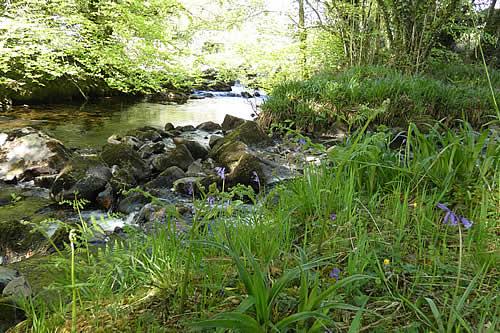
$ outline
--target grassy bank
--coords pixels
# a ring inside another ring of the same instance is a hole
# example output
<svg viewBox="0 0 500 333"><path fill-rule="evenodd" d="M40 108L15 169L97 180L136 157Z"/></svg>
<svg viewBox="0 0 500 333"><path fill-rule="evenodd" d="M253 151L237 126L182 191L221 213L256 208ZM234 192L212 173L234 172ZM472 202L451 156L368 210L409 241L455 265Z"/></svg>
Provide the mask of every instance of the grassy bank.
<svg viewBox="0 0 500 333"><path fill-rule="evenodd" d="M427 74L411 76L402 74L396 70L382 67L356 67L336 73L324 73L303 81L289 81L275 87L268 102L264 105L262 119L267 125L281 123L287 121L297 128L312 131L327 131L335 125L343 128L361 126L376 111L375 123L405 127L409 122L424 123L442 118L448 125L456 125L455 119L467 120L476 128L493 120L496 115L491 93L483 70L480 66L435 64L430 66ZM497 101L500 97L500 73L492 69L491 78Z"/></svg>
<svg viewBox="0 0 500 333"><path fill-rule="evenodd" d="M223 193L211 192L208 197L195 201L196 212L192 227L181 233L175 228L183 219L168 205L169 217L157 223L155 231L149 237L129 228L127 240L119 240L99 250L88 249L86 245L91 233L86 229L76 241L75 282L71 280L71 262L67 254L54 256L38 268L42 272L53 272L53 283L24 305L29 319L13 331L50 332L75 330L79 332L165 332L220 328L235 332L383 332L398 331L415 332L498 331L499 275L498 232L500 217L500 147L497 133L487 131L476 133L466 126L456 132L438 128L429 128L425 136L413 125L408 128L406 143L399 150L390 149L391 134L383 132L353 135L341 145L329 150L328 157L321 166L307 167L303 176L278 186L267 195L254 196L245 188ZM242 193L258 203L249 208L236 198ZM228 207L221 206L232 198Z"/></svg>

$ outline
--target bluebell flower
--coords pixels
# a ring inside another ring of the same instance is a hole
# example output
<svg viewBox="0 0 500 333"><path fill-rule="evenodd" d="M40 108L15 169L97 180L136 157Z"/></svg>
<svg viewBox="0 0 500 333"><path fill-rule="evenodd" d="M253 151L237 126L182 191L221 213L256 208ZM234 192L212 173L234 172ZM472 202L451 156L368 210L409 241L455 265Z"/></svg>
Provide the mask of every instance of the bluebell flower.
<svg viewBox="0 0 500 333"><path fill-rule="evenodd" d="M218 176L223 180L225 179L225 167L216 167L215 170Z"/></svg>
<svg viewBox="0 0 500 333"><path fill-rule="evenodd" d="M462 223L465 229L470 229L472 227L473 223L473 222L464 217L461 217L460 220Z"/></svg>
<svg viewBox="0 0 500 333"><path fill-rule="evenodd" d="M308 142L304 139L306 138L301 138L303 137L299 138L298 143L300 145L304 145Z"/></svg>
<svg viewBox="0 0 500 333"><path fill-rule="evenodd" d="M336 268L333 268L329 275L331 279L339 280L341 271L340 269L335 267Z"/></svg>
<svg viewBox="0 0 500 333"><path fill-rule="evenodd" d="M439 203L435 206L445 212L444 220L443 218L443 223L449 225L453 226L457 226L459 222L461 222L465 229L469 229L473 226L473 222L462 216L459 216L445 205L441 203Z"/></svg>
<svg viewBox="0 0 500 333"><path fill-rule="evenodd" d="M329 215L331 221L335 221L337 218L337 217L336 213L331 213L330 216Z"/></svg>
<svg viewBox="0 0 500 333"><path fill-rule="evenodd" d="M448 224L454 226L456 226L458 223L458 218L455 213L451 211L447 211L443 220L443 221L444 224Z"/></svg>

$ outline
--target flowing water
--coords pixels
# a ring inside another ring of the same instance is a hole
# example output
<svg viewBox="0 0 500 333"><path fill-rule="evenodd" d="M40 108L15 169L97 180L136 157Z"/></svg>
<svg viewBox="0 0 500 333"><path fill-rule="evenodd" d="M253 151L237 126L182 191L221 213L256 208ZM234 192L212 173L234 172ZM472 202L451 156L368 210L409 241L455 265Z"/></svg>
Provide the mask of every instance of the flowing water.
<svg viewBox="0 0 500 333"><path fill-rule="evenodd" d="M81 106L71 105L58 105L27 107L17 107L11 112L0 117L0 131L11 128L26 126L32 126L62 141L66 146L80 148L89 148L102 146L111 134L123 134L132 129L144 126L151 126L163 128L166 123L171 122L176 126L191 125L197 125L206 121L222 122L226 113L245 119L251 119L255 111L255 100L236 97L217 96L212 98L189 100L186 104L176 105L168 105L144 102L128 103L112 100L105 100L98 103L88 103Z"/></svg>

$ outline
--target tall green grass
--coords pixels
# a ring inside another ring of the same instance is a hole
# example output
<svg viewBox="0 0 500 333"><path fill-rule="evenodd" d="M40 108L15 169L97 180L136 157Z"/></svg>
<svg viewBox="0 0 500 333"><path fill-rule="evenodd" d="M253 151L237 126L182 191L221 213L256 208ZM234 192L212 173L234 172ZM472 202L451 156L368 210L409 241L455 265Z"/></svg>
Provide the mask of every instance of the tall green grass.
<svg viewBox="0 0 500 333"><path fill-rule="evenodd" d="M311 131L328 131L336 126L347 127L362 126L374 110L382 109L374 123L406 127L409 122L425 123L434 120L444 120L447 125L456 125L456 119L468 121L476 128L494 120L496 113L491 94L491 90L499 100L500 96L499 73L492 70L492 90L484 83L484 68L482 74L478 68L465 65L460 68L444 65L426 74L410 76L386 67L354 67L338 73L322 73L308 80L285 82L275 87L270 98L263 106L262 121L267 125L274 123L292 122L296 128Z"/></svg>
<svg viewBox="0 0 500 333"><path fill-rule="evenodd" d="M48 261L47 269L59 268L52 284L23 306L29 318L17 331L46 332L71 330L72 305L76 305L76 331L89 332L119 330L125 332L151 332L200 330L238 332L357 332L361 330L377 332L399 331L416 332L496 332L499 324L499 241L497 236L500 218L500 149L498 132L491 130L476 132L467 123L452 131L437 125L422 131L414 124L408 126L405 143L397 149L390 148L394 137L388 132L365 133L360 131L329 151L328 157L320 167L306 167L303 176L278 186L264 197L255 197L256 204L248 207L235 193L211 191L207 196L215 196L215 205L210 205L205 198L195 201L195 222L189 232L176 229L183 219L172 208L165 221L159 221L149 236L131 228L126 239L118 239L99 249L87 248L84 233L80 236L74 264L76 282L72 283L69 248ZM445 223L446 212L436 206L443 203L458 216L463 216L474 223L468 230L464 224L452 225ZM77 302L71 302L73 287L77 289ZM235 191L248 196L249 189L241 188ZM234 199L227 205L228 196Z"/></svg>

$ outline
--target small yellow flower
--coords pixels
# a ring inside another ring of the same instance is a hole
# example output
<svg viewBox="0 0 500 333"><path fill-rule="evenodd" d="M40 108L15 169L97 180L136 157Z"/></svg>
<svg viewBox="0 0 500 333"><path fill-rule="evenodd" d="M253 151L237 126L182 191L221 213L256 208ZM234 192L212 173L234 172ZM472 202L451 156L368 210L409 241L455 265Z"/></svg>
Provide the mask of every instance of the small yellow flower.
<svg viewBox="0 0 500 333"><path fill-rule="evenodd" d="M390 264L390 260L386 258L385 260L384 258L383 264L386 266Z"/></svg>

